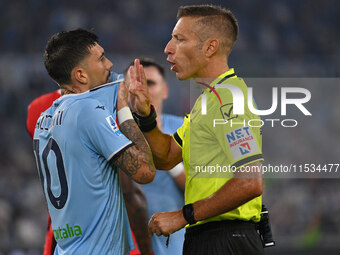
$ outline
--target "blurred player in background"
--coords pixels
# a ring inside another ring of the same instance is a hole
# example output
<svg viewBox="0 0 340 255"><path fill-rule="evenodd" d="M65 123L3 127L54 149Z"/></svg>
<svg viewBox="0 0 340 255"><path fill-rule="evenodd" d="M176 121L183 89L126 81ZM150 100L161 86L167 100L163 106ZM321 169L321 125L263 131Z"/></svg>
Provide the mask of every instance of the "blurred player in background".
<svg viewBox="0 0 340 255"><path fill-rule="evenodd" d="M183 192L185 187L185 175L183 163L179 163L176 167L168 171L157 171L156 177L152 183L142 185L147 201L148 205L149 219L155 213L163 211L176 210L184 205L184 196ZM154 106L157 113L157 124L159 129L166 133L171 134L175 132L183 123L183 118L168 114L163 114L163 101L167 99L168 95L168 85L166 82L164 68L150 58L141 58L140 61L144 68L145 74L150 96L151 103ZM166 237L153 235L152 239L153 249L156 255L177 254L182 254L184 235L184 228L172 235L167 248L166 245Z"/></svg>
<svg viewBox="0 0 340 255"><path fill-rule="evenodd" d="M139 71L138 75L130 78L130 100L136 121L147 139L152 150L156 167L160 169L170 169L183 160L186 174L185 199L186 204L181 210L157 213L149 221L149 231L158 235L168 236L189 224L186 231L183 254L201 255L212 254L238 254L257 255L264 254L261 238L257 231L255 223L260 222L261 216L263 182L261 166L263 160L262 151L262 136L259 127L242 126L243 119L247 124L248 119L259 119L259 117L251 113L246 104L245 115L234 115L232 111L233 97L229 90L213 87L217 84L231 84L246 93L247 87L243 80L237 77L233 69L228 67L228 56L237 37L238 31L237 21L231 11L215 6L180 6L177 16L178 21L172 33L172 39L168 42L165 51L171 64L171 70L175 71L178 79L183 80L194 78L196 82L200 82L207 88L197 100L189 115L185 117L183 126L176 131L172 137L163 133L157 128L154 110L150 105L150 99L146 80L138 60L134 62ZM218 166L232 166L234 175L226 173L214 173L210 175L196 170L198 166ZM228 120L234 119L238 124L213 126L213 120L222 118ZM202 100L204 94L206 98L207 114L202 114ZM239 171L244 165L252 168L251 172Z"/></svg>
<svg viewBox="0 0 340 255"><path fill-rule="evenodd" d="M100 86L108 81L112 64L104 55L104 51L97 42L97 36L90 32L79 29L74 31L62 32L55 35L48 42L45 52L45 65L50 75L65 91L65 95L54 102L52 106L39 117L34 135L33 145L40 177L52 220L53 232L57 243L56 254L62 253L95 254L125 254L132 246L130 230L120 186L118 168L123 170L136 181L142 183L147 183L153 180L155 171L149 149L131 116L127 111L127 93L123 83L120 87L118 81L104 86ZM117 111L121 132L115 121ZM123 98L116 102L118 93Z"/></svg>
<svg viewBox="0 0 340 255"><path fill-rule="evenodd" d="M120 176L125 204L126 206L130 224L133 231L132 234L134 240L135 248L134 250L130 251L130 255L152 254L151 240L148 235L147 226L148 218L146 204L146 199L140 185L133 181L122 171L120 171ZM55 100L59 98L62 93L62 88L53 92L45 94L32 101L28 107L26 126L28 133L33 140L35 126L40 114L49 108ZM50 255L54 254L56 243L52 230L52 226L50 216L48 216L48 222L43 255ZM111 82L123 79L123 76L112 72L109 81Z"/></svg>

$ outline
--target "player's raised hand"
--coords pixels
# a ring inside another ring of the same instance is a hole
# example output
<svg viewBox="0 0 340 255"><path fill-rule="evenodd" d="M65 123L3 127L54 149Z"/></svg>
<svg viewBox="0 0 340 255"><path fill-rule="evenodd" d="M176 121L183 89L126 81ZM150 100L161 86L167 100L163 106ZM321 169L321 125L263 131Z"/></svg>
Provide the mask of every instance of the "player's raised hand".
<svg viewBox="0 0 340 255"><path fill-rule="evenodd" d="M148 116L150 113L150 98L148 90L147 83L145 75L143 66L140 63L139 59L135 59L134 64L134 66L130 66L129 71L128 69L129 77L129 83L130 101L132 109L135 112L139 115L144 116Z"/></svg>
<svg viewBox="0 0 340 255"><path fill-rule="evenodd" d="M124 107L129 105L128 104L129 89L126 82L124 80L119 86L118 90L117 101L117 110L119 110Z"/></svg>

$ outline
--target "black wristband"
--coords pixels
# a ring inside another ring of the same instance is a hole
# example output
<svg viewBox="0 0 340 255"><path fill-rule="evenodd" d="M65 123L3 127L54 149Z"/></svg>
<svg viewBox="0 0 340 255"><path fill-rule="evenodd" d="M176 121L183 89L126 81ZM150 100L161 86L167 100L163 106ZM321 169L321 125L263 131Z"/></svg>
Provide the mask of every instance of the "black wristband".
<svg viewBox="0 0 340 255"><path fill-rule="evenodd" d="M184 205L182 210L183 214L184 217L187 222L191 225L196 223L197 222L194 217L194 213L193 204L186 204L188 205Z"/></svg>
<svg viewBox="0 0 340 255"><path fill-rule="evenodd" d="M138 126L142 132L146 132L150 131L156 127L157 126L157 122L156 119L157 115L155 109L153 105L150 105L150 113L149 115L145 117L141 116L134 112L132 112L133 117Z"/></svg>

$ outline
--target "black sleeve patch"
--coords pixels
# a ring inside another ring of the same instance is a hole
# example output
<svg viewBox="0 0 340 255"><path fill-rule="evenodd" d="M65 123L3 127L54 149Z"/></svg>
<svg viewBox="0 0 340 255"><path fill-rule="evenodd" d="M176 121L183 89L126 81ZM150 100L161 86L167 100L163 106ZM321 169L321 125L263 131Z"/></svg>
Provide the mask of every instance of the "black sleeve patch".
<svg viewBox="0 0 340 255"><path fill-rule="evenodd" d="M256 154L258 155L254 155L243 159L236 162L231 166L236 169L237 168L253 161L263 159L263 155L261 154Z"/></svg>
<svg viewBox="0 0 340 255"><path fill-rule="evenodd" d="M177 132L176 131L173 135L174 138L178 144L182 147L182 140L179 136Z"/></svg>

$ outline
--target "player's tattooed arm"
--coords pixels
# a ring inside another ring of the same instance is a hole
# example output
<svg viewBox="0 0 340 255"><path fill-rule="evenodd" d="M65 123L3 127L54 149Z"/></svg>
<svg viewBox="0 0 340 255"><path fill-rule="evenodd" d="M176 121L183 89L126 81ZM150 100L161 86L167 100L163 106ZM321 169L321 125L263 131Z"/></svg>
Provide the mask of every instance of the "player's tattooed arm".
<svg viewBox="0 0 340 255"><path fill-rule="evenodd" d="M116 166L121 169L129 176L137 182L142 184L151 182L153 180L156 173L156 170L154 165L151 151L143 135L134 120L130 119L120 124L120 130L127 138L133 142L133 145L129 147L125 150L120 153L113 161Z"/></svg>

